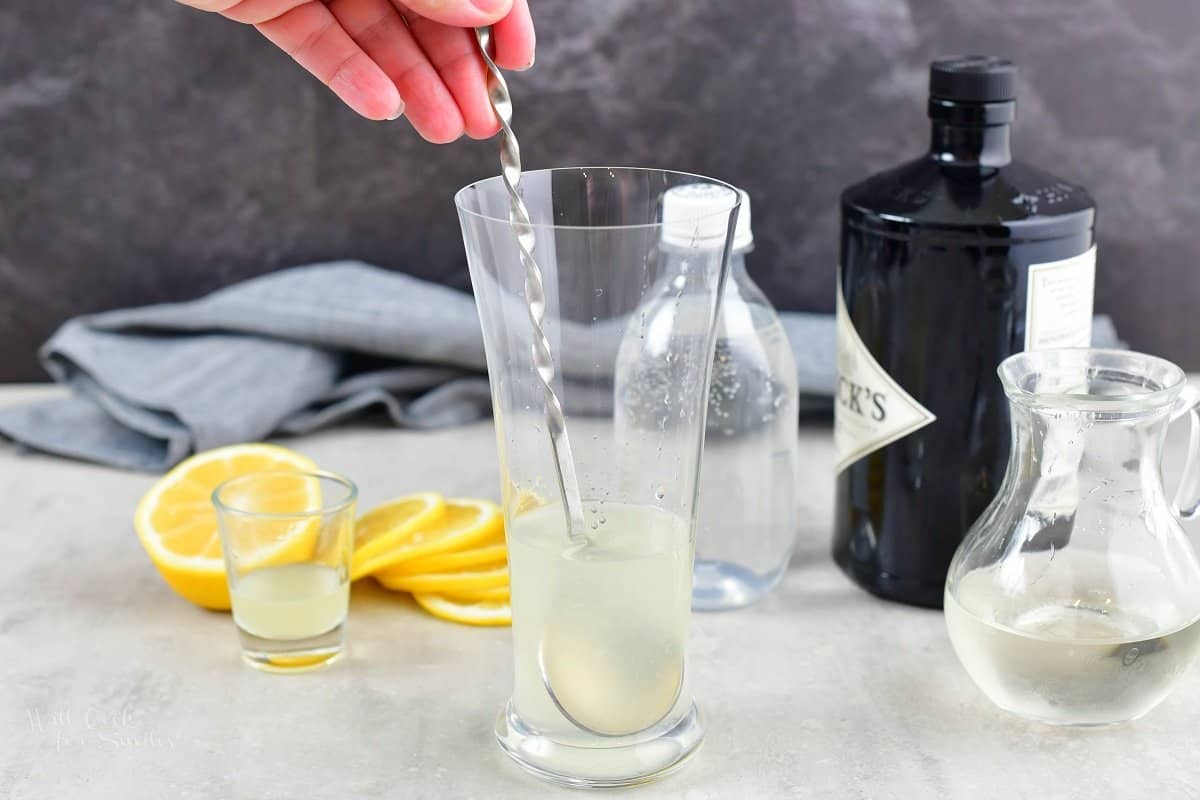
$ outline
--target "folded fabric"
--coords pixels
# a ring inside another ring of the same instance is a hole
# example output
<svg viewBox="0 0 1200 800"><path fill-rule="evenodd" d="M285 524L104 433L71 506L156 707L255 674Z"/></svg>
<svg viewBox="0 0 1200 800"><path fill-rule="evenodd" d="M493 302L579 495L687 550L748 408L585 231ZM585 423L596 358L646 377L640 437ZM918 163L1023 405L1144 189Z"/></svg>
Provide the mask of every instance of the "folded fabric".
<svg viewBox="0 0 1200 800"><path fill-rule="evenodd" d="M382 408L396 425L418 428L451 426L488 416L491 407L483 344L472 296L449 288L355 262L335 262L279 271L232 286L194 301L107 312L70 320L41 348L41 359L50 376L71 388L72 396L28 405L0 408L0 433L33 449L128 468L158 472L194 452L234 442L260 440L274 433L305 433L372 408ZM796 356L802 412L828 411L835 380L834 321L829 315L788 312L780 315ZM1118 342L1110 321L1097 318L1096 344ZM564 378L570 382L573 365L563 364Z"/></svg>

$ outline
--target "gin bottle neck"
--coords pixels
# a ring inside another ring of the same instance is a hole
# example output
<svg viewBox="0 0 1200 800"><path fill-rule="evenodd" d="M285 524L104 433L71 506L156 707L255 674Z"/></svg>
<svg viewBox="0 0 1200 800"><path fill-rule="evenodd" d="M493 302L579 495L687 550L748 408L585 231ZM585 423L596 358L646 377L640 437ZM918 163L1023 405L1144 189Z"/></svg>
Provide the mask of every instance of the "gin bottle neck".
<svg viewBox="0 0 1200 800"><path fill-rule="evenodd" d="M993 167L1005 166L1011 162L1010 126L966 127L944 123L933 123L931 151L934 158L941 163L962 166Z"/></svg>
<svg viewBox="0 0 1200 800"><path fill-rule="evenodd" d="M1012 161L1010 141L1011 123L1015 115L1015 103L1011 101L996 103L962 103L930 98L929 115L932 121L931 154L935 160L946 165L981 168L993 168L1005 166Z"/></svg>

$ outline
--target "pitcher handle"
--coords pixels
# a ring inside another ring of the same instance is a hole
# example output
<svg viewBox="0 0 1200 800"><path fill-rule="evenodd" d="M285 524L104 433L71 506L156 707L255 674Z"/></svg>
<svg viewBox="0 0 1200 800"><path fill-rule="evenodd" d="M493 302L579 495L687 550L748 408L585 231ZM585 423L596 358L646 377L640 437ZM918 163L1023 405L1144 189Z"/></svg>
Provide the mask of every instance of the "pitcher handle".
<svg viewBox="0 0 1200 800"><path fill-rule="evenodd" d="M1172 412L1170 422L1174 423L1186 415L1190 418L1188 448L1182 476L1172 502L1172 510L1179 519L1186 521L1196 519L1200 514L1200 389L1188 383L1181 393Z"/></svg>

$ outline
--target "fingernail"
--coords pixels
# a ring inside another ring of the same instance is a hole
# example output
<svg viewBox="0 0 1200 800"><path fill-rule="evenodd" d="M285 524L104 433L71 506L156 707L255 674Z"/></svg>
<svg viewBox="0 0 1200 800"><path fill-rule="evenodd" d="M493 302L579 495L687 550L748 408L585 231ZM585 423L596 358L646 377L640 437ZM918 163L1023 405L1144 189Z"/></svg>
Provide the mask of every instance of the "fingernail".
<svg viewBox="0 0 1200 800"><path fill-rule="evenodd" d="M510 4L510 0L471 0L471 4L480 11L490 15L494 14L506 8Z"/></svg>
<svg viewBox="0 0 1200 800"><path fill-rule="evenodd" d="M387 118L389 121L393 121L399 118L403 115L405 108L404 103L400 103L397 109L393 115Z"/></svg>
<svg viewBox="0 0 1200 800"><path fill-rule="evenodd" d="M536 54L534 54L526 65L516 70L522 72L532 69L535 63L536 58Z"/></svg>

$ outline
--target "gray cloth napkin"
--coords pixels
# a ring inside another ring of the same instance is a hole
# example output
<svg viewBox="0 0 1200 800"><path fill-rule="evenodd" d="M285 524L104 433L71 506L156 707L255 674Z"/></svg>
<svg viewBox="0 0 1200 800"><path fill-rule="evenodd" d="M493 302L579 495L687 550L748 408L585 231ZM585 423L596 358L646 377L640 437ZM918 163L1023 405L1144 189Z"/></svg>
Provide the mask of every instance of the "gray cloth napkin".
<svg viewBox="0 0 1200 800"><path fill-rule="evenodd" d="M194 301L107 312L70 320L43 346L40 356L51 377L73 389L70 397L0 409L0 434L36 450L133 469L160 471L195 452L230 443L260 440L274 433L305 433L374 407L382 408L398 426L430 428L461 424L490 414L490 397L481 335L473 297L449 288L355 262L335 262L279 271L235 285ZM828 411L835 379L834 321L830 315L789 312L781 315L797 361L802 412ZM1117 342L1110 320L1097 318L1096 344Z"/></svg>

